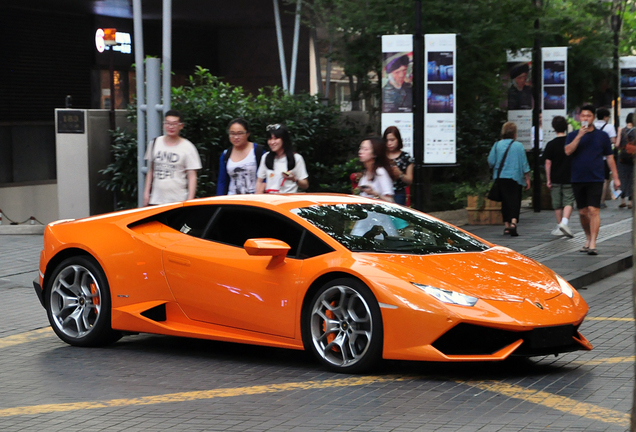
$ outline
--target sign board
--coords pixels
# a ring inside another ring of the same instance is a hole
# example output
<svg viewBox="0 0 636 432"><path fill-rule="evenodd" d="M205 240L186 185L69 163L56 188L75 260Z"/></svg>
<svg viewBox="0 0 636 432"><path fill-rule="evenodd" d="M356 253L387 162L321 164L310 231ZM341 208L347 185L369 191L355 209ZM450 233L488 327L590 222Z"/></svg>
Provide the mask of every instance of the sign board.
<svg viewBox="0 0 636 432"><path fill-rule="evenodd" d="M82 110L56 110L57 118L57 133L84 134L85 132L85 112Z"/></svg>

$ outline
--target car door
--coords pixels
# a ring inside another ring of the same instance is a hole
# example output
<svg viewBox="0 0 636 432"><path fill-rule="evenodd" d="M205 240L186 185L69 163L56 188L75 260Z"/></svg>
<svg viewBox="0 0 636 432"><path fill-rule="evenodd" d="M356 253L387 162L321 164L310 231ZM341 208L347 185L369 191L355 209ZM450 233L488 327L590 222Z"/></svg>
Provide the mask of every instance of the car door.
<svg viewBox="0 0 636 432"><path fill-rule="evenodd" d="M200 237L192 236L169 246L164 250L163 261L167 280L176 299L188 317L195 320L235 328L293 338L296 319L296 301L302 260L294 258L304 229L285 217L269 210L246 206L227 205L221 207L214 213ZM242 246L249 238L273 238L286 242L291 248L283 264L273 268L268 268L272 256L250 256Z"/></svg>

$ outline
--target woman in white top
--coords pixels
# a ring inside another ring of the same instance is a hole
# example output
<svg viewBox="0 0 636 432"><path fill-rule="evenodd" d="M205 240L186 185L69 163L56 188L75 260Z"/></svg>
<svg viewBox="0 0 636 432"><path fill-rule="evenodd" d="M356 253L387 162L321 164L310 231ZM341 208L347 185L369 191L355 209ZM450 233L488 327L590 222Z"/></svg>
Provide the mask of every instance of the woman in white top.
<svg viewBox="0 0 636 432"><path fill-rule="evenodd" d="M271 151L265 154L260 163L257 175L257 182L256 193L296 193L299 189L304 190L309 187L308 176L304 160L301 155L294 152L292 143L288 129L284 124L275 124L267 126L267 130L269 135L268 144Z"/></svg>
<svg viewBox="0 0 636 432"><path fill-rule="evenodd" d="M393 195L394 196L393 180L389 174L389 161L386 154L387 150L385 140L379 137L372 137L363 141L360 145L358 154L360 162L364 165L363 175L358 185L361 196L379 199L394 203Z"/></svg>
<svg viewBox="0 0 636 432"><path fill-rule="evenodd" d="M249 141L250 134L249 123L245 120L241 118L231 120L228 126L228 135L232 145L221 154L219 165L219 172L217 184L217 195L252 194L256 192L256 188L257 172L260 160L264 152L264 146Z"/></svg>

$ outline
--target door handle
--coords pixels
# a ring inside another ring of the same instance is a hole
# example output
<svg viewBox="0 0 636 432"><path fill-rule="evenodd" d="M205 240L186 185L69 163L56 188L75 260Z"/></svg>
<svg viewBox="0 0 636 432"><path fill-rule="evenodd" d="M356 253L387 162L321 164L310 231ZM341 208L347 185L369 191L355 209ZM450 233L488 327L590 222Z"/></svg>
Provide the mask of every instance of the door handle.
<svg viewBox="0 0 636 432"><path fill-rule="evenodd" d="M172 262L173 263L186 266L190 266L191 264L192 263L188 260L187 259L173 256L168 255L168 261Z"/></svg>

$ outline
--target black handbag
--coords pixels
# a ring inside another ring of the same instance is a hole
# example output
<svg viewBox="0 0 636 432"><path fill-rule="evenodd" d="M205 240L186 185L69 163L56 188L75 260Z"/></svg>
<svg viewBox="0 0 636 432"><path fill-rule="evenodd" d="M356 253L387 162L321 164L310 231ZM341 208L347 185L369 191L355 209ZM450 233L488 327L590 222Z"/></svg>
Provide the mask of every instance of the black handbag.
<svg viewBox="0 0 636 432"><path fill-rule="evenodd" d="M500 176L509 150L514 140L512 140L508 146L505 152L500 165L497 172L497 176L487 196L488 199L493 201L500 202L502 201L503 195L501 188L500 181Z"/></svg>

